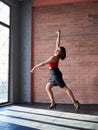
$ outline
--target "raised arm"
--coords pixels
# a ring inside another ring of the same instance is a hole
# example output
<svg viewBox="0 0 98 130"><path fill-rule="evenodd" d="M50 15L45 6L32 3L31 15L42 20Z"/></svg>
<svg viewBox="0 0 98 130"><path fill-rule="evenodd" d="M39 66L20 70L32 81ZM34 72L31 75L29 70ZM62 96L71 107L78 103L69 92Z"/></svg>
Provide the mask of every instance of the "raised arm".
<svg viewBox="0 0 98 130"><path fill-rule="evenodd" d="M59 30L55 33L57 33L56 45L56 49L58 49L60 46L60 30Z"/></svg>

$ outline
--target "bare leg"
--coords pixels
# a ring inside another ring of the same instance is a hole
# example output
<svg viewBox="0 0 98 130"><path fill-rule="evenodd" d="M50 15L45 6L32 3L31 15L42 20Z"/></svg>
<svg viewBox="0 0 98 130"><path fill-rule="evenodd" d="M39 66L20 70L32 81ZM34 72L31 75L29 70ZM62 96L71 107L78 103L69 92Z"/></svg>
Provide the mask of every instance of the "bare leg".
<svg viewBox="0 0 98 130"><path fill-rule="evenodd" d="M77 100L75 98L72 92L68 87L65 87L63 88L73 103L77 111L78 108L79 110L79 104Z"/></svg>
<svg viewBox="0 0 98 130"><path fill-rule="evenodd" d="M77 101L76 100L72 92L68 87L64 87L64 89L67 94L71 100L73 102Z"/></svg>
<svg viewBox="0 0 98 130"><path fill-rule="evenodd" d="M52 90L51 90L54 85L54 83L47 83L46 88L46 90L48 94L49 98L51 102L51 105L55 104L55 102Z"/></svg>

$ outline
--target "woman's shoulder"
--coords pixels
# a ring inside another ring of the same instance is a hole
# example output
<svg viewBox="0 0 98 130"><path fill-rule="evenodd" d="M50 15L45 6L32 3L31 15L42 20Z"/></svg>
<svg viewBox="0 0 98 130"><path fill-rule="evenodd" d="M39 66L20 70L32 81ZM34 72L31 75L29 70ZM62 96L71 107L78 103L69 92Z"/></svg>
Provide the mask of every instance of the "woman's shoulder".
<svg viewBox="0 0 98 130"><path fill-rule="evenodd" d="M54 55L53 57L52 55L52 62L57 62L59 59L59 57Z"/></svg>

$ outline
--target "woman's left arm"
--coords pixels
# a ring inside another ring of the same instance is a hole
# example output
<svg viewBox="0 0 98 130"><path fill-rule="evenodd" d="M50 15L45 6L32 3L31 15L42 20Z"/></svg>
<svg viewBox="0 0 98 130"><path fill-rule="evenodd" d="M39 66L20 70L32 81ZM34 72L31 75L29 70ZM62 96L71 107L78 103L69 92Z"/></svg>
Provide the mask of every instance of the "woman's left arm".
<svg viewBox="0 0 98 130"><path fill-rule="evenodd" d="M58 49L60 46L60 30L59 30L55 33L57 33L56 45L56 49Z"/></svg>

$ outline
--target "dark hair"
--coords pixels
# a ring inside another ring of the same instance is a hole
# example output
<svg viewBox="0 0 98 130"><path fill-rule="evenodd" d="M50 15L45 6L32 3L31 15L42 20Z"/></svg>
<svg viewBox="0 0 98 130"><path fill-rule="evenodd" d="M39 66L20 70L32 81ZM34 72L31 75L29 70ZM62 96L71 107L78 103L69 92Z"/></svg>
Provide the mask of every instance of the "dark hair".
<svg viewBox="0 0 98 130"><path fill-rule="evenodd" d="M60 47L61 50L60 59L63 60L66 58L66 49L64 47Z"/></svg>

